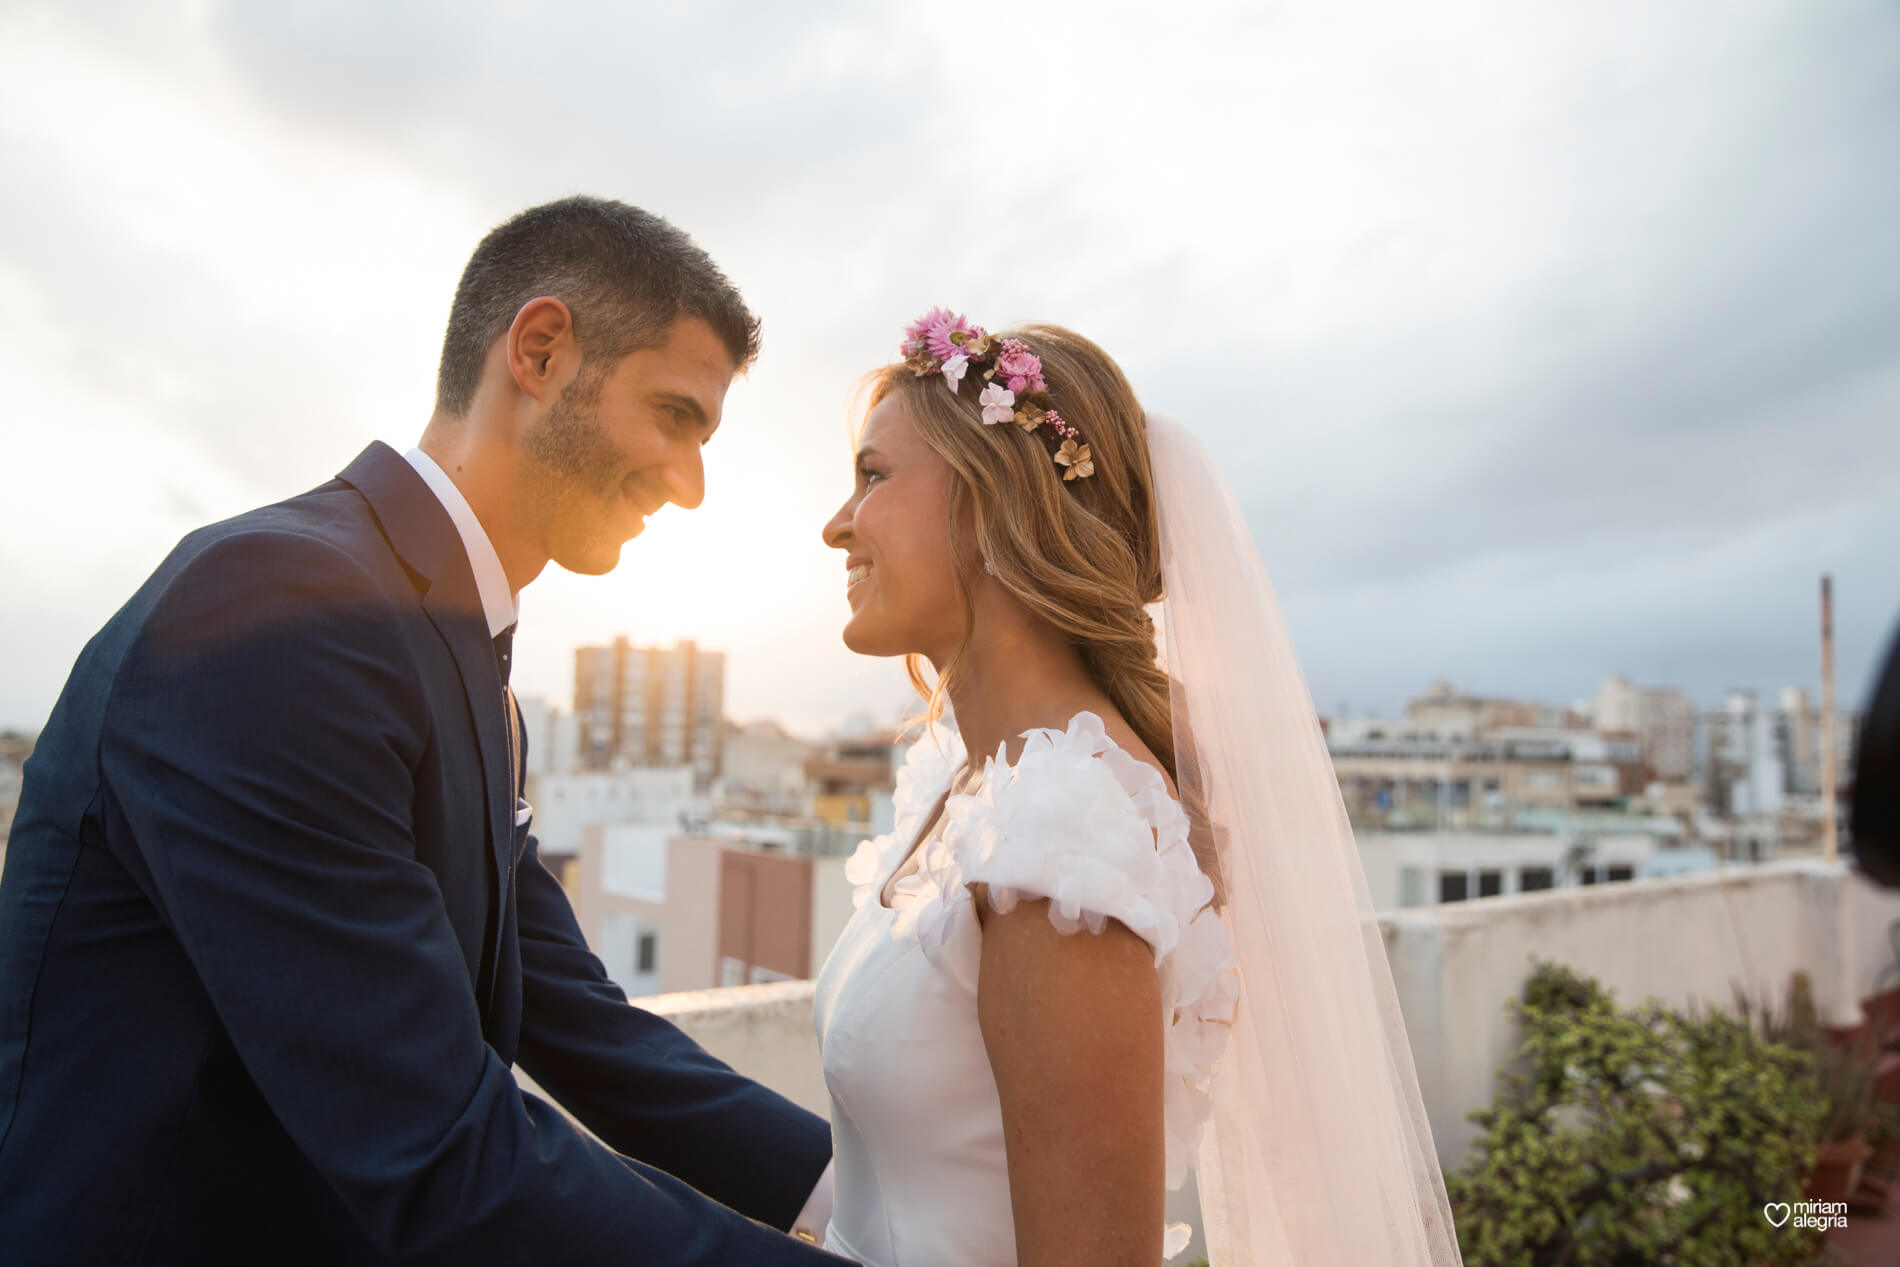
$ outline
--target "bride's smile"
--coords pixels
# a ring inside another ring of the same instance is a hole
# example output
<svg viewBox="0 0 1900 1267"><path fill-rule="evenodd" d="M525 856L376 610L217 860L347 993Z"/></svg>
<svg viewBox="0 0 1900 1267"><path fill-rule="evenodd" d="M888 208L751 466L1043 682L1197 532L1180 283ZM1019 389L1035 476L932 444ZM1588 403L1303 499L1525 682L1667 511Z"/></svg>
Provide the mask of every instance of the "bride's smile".
<svg viewBox="0 0 1900 1267"><path fill-rule="evenodd" d="M843 633L845 644L860 654L879 656L921 653L940 663L953 651L964 630L964 606L946 526L951 520L951 467L922 440L901 399L893 397L877 404L866 420L855 457L855 476L851 495L824 528L825 543L846 553L846 596L852 610ZM972 569L965 565L963 583L967 588ZM967 543L971 534L966 526L958 537Z"/></svg>

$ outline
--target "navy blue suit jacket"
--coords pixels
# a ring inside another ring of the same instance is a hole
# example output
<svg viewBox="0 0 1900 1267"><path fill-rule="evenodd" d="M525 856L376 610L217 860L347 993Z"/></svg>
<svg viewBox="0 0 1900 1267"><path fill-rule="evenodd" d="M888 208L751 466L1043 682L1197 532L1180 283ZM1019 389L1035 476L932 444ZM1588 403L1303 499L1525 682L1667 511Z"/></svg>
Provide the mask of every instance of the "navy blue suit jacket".
<svg viewBox="0 0 1900 1267"><path fill-rule="evenodd" d="M29 762L0 886L0 1256L7 1264L260 1263L806 1264L838 1261L784 1235L830 1156L827 1124L717 1062L665 1020L630 1005L587 949L567 901L516 819L503 690L472 572L449 515L400 454L375 443L337 479L296 498L190 534L83 651ZM606 1144L591 1139L513 1081L516 1061Z"/></svg>

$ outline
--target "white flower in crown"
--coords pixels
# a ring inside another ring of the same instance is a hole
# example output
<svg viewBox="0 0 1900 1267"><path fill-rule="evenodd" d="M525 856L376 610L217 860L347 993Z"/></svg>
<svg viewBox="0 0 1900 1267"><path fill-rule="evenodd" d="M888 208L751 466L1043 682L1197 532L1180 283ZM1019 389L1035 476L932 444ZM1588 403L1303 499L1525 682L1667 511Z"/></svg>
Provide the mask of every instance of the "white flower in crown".
<svg viewBox="0 0 1900 1267"><path fill-rule="evenodd" d="M961 380L964 376L968 365L968 356L961 354L950 356L942 363L941 372L953 392L959 389Z"/></svg>
<svg viewBox="0 0 1900 1267"><path fill-rule="evenodd" d="M982 390L978 402L982 407L982 420L987 426L1014 421L1015 415L1015 397L1013 391L992 382Z"/></svg>

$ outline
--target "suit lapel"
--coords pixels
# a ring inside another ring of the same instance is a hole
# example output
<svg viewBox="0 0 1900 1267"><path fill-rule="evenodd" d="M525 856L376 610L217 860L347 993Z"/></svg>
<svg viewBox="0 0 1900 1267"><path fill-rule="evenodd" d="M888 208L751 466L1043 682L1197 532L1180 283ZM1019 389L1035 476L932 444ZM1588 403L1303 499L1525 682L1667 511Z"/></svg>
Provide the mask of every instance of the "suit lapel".
<svg viewBox="0 0 1900 1267"><path fill-rule="evenodd" d="M448 647L460 675L481 758L496 897L489 914L495 934L486 976L492 984L503 941L503 908L510 876L515 807L506 706L493 644L467 553L451 517L408 461L386 444L374 442L339 476L365 497L397 554L417 579L424 610Z"/></svg>

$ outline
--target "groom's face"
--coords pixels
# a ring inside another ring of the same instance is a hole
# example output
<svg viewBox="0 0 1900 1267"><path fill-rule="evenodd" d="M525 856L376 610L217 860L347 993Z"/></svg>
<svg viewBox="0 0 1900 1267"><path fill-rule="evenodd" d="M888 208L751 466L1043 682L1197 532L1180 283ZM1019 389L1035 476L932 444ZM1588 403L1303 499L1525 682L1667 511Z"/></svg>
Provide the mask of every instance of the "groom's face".
<svg viewBox="0 0 1900 1267"><path fill-rule="evenodd" d="M736 371L732 357L711 327L695 317L675 321L661 345L637 350L606 368L585 365L523 437L521 483L524 517L540 525L547 556L570 571L602 575L617 566L622 545L642 531L646 520L668 502L690 510L701 502L705 486L700 450L719 426L726 392Z"/></svg>

